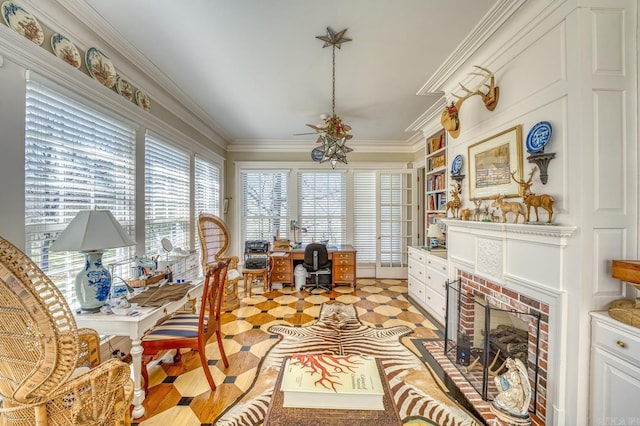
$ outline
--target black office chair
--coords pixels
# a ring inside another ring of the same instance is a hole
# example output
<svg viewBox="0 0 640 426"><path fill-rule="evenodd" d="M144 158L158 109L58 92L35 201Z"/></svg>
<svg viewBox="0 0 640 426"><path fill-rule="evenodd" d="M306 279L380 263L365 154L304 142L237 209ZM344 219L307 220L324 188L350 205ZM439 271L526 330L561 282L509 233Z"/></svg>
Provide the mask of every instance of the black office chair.
<svg viewBox="0 0 640 426"><path fill-rule="evenodd" d="M313 287L324 289L328 292L331 291L331 278L328 283L329 284L321 283L319 277L321 275L327 275L331 276L331 264L329 260L326 246L324 244L316 243L312 243L307 245L305 249L303 265L310 275L315 278L312 283ZM305 284L304 289L308 286Z"/></svg>

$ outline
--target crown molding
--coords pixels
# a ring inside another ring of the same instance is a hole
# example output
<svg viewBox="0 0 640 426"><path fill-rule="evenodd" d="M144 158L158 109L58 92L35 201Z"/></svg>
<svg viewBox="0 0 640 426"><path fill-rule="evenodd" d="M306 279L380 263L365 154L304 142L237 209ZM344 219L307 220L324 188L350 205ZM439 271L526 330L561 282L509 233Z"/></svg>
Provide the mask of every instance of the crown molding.
<svg viewBox="0 0 640 426"><path fill-rule="evenodd" d="M499 0L493 6L476 26L449 56L417 93L419 95L423 95L441 92L444 84L460 67L465 62L524 4L527 0Z"/></svg>
<svg viewBox="0 0 640 426"><path fill-rule="evenodd" d="M111 52L110 57L121 75L128 80L136 87L147 93L153 101L167 110L217 145L226 150L229 137L221 130L221 126L200 107L183 94L182 90L169 79L151 62L111 26L93 9L87 3L74 0L56 0L57 7L61 7L76 20L75 25L81 22L87 27L91 29L91 38L105 43L109 48L104 50ZM41 6L36 8L44 15L48 14L46 10ZM69 27L73 27L74 23L70 21ZM122 62L115 59L120 58Z"/></svg>
<svg viewBox="0 0 640 426"><path fill-rule="evenodd" d="M261 139L245 140L236 140L226 148L228 152L308 152L316 146L315 141L299 141L265 140ZM347 142L348 146L359 152L378 153L415 153L417 144L413 137L408 140L351 140ZM419 134L420 142L424 142ZM422 145L417 149L423 149Z"/></svg>
<svg viewBox="0 0 640 426"><path fill-rule="evenodd" d="M440 93L441 97L428 109L415 120L405 131L421 131L423 135L430 135L435 133L441 129L440 116L446 105L446 98L444 97L444 93Z"/></svg>

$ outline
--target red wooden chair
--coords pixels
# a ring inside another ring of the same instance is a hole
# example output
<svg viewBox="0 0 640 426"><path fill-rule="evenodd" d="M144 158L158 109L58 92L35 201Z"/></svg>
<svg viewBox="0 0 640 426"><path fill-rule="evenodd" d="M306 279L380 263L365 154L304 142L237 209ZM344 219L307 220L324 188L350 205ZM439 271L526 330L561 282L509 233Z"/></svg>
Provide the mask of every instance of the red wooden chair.
<svg viewBox="0 0 640 426"><path fill-rule="evenodd" d="M217 342L225 368L229 366L222 341L220 327L220 313L222 294L226 282L228 263L224 262L217 262L207 266L204 271L205 279L200 309L198 314L181 312L173 315L151 329L143 336L141 345L144 349L142 357L142 375L144 379L145 392L147 390L149 381L147 365L158 353L173 349L177 350L173 362L179 362L181 358L180 348L188 348L198 352L205 375L212 391L216 389L215 384L208 365L205 348L212 336L216 334Z"/></svg>

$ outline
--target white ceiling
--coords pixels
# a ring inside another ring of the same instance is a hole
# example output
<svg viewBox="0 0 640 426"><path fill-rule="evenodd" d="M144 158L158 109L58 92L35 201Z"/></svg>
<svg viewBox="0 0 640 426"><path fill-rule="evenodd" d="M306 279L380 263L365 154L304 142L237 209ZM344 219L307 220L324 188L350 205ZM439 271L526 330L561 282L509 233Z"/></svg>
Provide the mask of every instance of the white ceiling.
<svg viewBox="0 0 640 426"><path fill-rule="evenodd" d="M441 95L416 95L419 90L490 9L496 0L190 0L85 0L119 36L157 67L182 92L173 94L187 105L194 104L200 108L201 118L231 144L266 141L316 141L314 136L292 136L310 130L304 123L318 124L320 113L331 113L331 50L315 37L325 35L328 26L337 31L347 28L345 36L353 39L336 52L336 113L353 128L351 146L356 147L358 141L397 142L410 140L413 134L405 130L438 99Z"/></svg>

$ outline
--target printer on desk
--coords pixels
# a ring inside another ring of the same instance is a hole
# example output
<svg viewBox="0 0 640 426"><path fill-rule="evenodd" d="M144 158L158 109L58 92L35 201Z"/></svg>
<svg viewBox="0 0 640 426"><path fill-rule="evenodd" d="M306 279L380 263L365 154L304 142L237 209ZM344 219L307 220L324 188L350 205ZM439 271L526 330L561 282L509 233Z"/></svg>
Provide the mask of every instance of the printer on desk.
<svg viewBox="0 0 640 426"><path fill-rule="evenodd" d="M268 258L269 242L265 240L247 240L245 243L244 269L260 269L267 268Z"/></svg>

